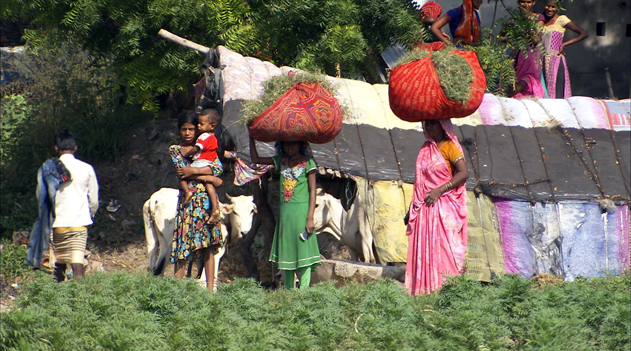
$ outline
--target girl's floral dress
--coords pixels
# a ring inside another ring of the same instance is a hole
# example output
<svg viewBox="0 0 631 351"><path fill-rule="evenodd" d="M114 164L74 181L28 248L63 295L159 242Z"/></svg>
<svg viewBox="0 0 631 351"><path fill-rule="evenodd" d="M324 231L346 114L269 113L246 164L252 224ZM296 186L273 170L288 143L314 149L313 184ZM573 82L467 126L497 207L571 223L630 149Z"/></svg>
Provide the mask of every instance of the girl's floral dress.
<svg viewBox="0 0 631 351"><path fill-rule="evenodd" d="M203 183L192 180L188 181L190 190L193 194L192 198L188 205L183 205L181 201L183 194L180 195L177 214L175 220L175 228L172 246L171 262L173 262L186 259L197 250L215 246L223 246L223 242L219 224L212 226L206 223L210 214L211 204L207 193ZM181 153L179 145L171 145L169 151L175 168L185 167L190 165L190 161L184 158Z"/></svg>

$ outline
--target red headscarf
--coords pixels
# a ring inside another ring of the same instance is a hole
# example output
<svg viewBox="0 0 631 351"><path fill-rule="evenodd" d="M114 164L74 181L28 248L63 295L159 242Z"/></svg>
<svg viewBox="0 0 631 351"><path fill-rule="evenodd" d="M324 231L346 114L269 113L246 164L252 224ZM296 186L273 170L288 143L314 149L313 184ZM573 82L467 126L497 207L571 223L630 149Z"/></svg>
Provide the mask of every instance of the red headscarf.
<svg viewBox="0 0 631 351"><path fill-rule="evenodd" d="M426 16L434 17L434 18L438 19L440 16L442 12L442 8L437 2L433 1L428 2L422 6L420 12L421 12Z"/></svg>
<svg viewBox="0 0 631 351"><path fill-rule="evenodd" d="M460 38L466 43L476 43L480 35L480 26L478 22L476 14L472 4L472 0L463 0L463 6L462 4L463 11L461 20L454 34L454 38Z"/></svg>
<svg viewBox="0 0 631 351"><path fill-rule="evenodd" d="M442 7L438 3L434 1L429 1L421 7L419 11L426 17L433 17L437 19L441 16L442 11ZM437 41L429 43L426 43L422 40L416 45L420 48L430 51L434 51L441 50L447 46L441 41Z"/></svg>

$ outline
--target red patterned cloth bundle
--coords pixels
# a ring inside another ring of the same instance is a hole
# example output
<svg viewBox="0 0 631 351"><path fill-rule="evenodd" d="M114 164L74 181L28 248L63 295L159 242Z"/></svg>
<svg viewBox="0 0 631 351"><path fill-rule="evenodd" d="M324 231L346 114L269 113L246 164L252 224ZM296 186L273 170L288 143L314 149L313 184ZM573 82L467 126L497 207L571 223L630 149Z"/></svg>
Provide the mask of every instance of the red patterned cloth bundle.
<svg viewBox="0 0 631 351"><path fill-rule="evenodd" d="M297 83L279 98L276 102L250 123L249 128L250 135L255 139L262 142L283 141L306 141L317 144L323 144L331 141L340 133L342 126L342 111L335 97L319 83L314 82Z"/></svg>

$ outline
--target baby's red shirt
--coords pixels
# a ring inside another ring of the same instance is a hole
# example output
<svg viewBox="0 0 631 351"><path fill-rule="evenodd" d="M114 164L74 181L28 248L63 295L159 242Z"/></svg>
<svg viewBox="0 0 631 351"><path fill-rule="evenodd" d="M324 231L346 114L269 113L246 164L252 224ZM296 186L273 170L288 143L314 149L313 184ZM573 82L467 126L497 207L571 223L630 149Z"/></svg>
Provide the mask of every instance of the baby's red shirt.
<svg viewBox="0 0 631 351"><path fill-rule="evenodd" d="M218 141L215 135L211 133L203 133L197 138L196 144L201 150L194 158L195 160L200 159L211 161L214 161L218 157L217 153L218 145Z"/></svg>

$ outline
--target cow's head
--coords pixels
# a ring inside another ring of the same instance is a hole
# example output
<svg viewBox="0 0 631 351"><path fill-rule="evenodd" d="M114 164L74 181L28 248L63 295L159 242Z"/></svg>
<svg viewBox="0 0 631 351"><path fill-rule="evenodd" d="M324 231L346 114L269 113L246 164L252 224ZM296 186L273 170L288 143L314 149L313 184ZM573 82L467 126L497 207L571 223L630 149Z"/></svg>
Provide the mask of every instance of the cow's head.
<svg viewBox="0 0 631 351"><path fill-rule="evenodd" d="M232 197L226 194L226 196L230 202L229 204L225 204L223 210L227 215L230 224L232 236L238 238L240 238L249 232L252 226L253 216L257 211L255 203L253 201L253 196L246 196L244 195Z"/></svg>
<svg viewBox="0 0 631 351"><path fill-rule="evenodd" d="M319 187L316 191L316 206L314 212L314 224L317 232L324 230L331 233L340 241L341 235L339 228L341 225L340 218L343 214L343 209L339 200L328 194Z"/></svg>

